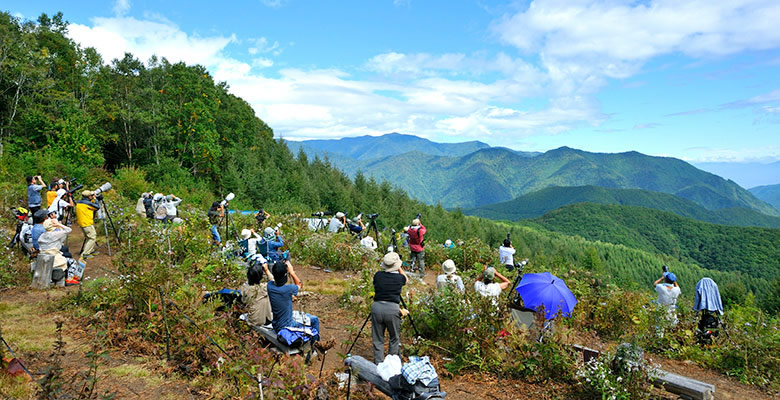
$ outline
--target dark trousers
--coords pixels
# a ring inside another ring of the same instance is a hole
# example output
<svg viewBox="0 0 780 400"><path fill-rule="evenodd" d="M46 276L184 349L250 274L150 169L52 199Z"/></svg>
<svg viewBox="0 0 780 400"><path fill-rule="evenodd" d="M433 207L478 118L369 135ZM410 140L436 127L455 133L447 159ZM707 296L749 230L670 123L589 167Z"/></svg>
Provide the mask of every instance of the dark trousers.
<svg viewBox="0 0 780 400"><path fill-rule="evenodd" d="M384 361L384 333L386 329L389 336L389 345L388 354L400 355L400 332L401 316L399 304L385 301L374 301L371 308L372 332L372 341L373 347L374 363L378 364Z"/></svg>

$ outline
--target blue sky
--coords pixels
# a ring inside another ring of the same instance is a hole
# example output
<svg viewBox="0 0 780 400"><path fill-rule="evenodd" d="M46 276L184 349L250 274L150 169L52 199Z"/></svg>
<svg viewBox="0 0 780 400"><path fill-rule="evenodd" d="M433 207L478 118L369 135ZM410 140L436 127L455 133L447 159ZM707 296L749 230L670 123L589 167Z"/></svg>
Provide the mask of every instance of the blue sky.
<svg viewBox="0 0 780 400"><path fill-rule="evenodd" d="M107 61L129 51L144 60L153 54L206 66L218 81L227 81L234 93L246 99L278 135L290 139L333 138L397 131L444 142L476 140L526 151L543 151L564 146L599 152L639 151L648 154L681 158L692 162L715 161L774 161L780 158L780 3L776 0L692 1L665 0L635 1L541 0L519 2L407 0L343 1L261 0L233 2L120 0L115 2L93 1L19 1L4 5L4 11L32 20L42 12L62 11L71 25L70 36L82 45L95 47Z"/></svg>

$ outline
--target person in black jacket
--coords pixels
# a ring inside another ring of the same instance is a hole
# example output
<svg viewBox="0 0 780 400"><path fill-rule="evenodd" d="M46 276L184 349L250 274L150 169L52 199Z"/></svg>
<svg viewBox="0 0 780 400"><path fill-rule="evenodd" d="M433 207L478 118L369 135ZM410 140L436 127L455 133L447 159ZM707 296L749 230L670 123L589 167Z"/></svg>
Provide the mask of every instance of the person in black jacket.
<svg viewBox="0 0 780 400"><path fill-rule="evenodd" d="M402 287L407 283L408 277L401 268L402 262L399 255L393 251L384 256L382 263L382 270L374 274L373 283L375 292L374 301L371 308L372 336L374 363L378 364L384 361L384 333L386 329L389 336L389 343L388 354L400 355L400 326L402 313L399 305Z"/></svg>

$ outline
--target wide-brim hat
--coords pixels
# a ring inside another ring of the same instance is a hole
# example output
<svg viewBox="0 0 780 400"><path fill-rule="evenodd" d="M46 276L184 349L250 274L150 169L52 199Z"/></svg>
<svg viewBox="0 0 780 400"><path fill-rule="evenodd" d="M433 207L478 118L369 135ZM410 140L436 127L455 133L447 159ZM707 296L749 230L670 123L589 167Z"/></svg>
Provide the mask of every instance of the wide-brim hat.
<svg viewBox="0 0 780 400"><path fill-rule="evenodd" d="M402 263L400 256L395 252L388 252L383 258L381 266L384 271L388 272L392 272L396 271L401 267Z"/></svg>
<svg viewBox="0 0 780 400"><path fill-rule="evenodd" d="M442 263L442 269L445 274L450 275L455 273L456 271L456 267L454 261L450 259L448 259Z"/></svg>
<svg viewBox="0 0 780 400"><path fill-rule="evenodd" d="M52 218L47 218L42 224L45 230L48 232L55 230L56 228L54 224L54 220L50 219Z"/></svg>
<svg viewBox="0 0 780 400"><path fill-rule="evenodd" d="M241 234L241 238L243 239L247 239L250 237L251 233L252 232L248 229L242 229Z"/></svg>

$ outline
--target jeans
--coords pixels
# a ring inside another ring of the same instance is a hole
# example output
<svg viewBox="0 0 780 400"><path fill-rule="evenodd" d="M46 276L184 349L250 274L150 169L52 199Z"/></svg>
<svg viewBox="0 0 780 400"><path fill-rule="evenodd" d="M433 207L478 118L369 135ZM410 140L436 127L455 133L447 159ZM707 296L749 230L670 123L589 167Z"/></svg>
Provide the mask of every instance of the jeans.
<svg viewBox="0 0 780 400"><path fill-rule="evenodd" d="M211 229L210 229L213 241L215 242L213 243L220 243L221 241L218 230L218 225L214 224L215 225L211 225Z"/></svg>

